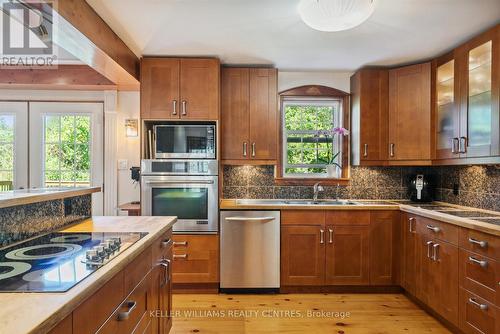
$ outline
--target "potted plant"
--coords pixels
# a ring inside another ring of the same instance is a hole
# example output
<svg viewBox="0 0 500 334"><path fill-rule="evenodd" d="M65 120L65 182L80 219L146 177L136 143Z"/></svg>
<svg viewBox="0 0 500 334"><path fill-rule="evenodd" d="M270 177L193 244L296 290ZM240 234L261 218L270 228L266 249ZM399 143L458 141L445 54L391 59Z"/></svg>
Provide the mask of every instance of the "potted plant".
<svg viewBox="0 0 500 334"><path fill-rule="evenodd" d="M321 136L324 136L326 140L328 151L328 157L327 161L321 160L326 163L326 170L329 177L336 178L341 178L342 174L342 167L336 160L340 153L340 151L336 153L333 152L333 138L337 135L342 136L346 136L350 133L348 130L342 127L335 127L330 130L318 130L315 136L318 140Z"/></svg>

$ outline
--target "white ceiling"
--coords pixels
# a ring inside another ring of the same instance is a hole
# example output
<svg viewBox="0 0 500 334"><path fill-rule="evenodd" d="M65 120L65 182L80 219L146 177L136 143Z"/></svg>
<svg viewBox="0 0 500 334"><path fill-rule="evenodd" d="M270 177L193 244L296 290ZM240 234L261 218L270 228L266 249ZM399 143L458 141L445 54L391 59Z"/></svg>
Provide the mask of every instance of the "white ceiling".
<svg viewBox="0 0 500 334"><path fill-rule="evenodd" d="M329 33L312 30L301 21L297 10L298 0L86 0L137 55L195 55L218 56L224 64L272 64L283 70L327 70L350 71L366 65L394 65L412 62L432 57L444 52L500 21L500 0L378 0L378 6L370 19L360 26L348 31Z"/></svg>

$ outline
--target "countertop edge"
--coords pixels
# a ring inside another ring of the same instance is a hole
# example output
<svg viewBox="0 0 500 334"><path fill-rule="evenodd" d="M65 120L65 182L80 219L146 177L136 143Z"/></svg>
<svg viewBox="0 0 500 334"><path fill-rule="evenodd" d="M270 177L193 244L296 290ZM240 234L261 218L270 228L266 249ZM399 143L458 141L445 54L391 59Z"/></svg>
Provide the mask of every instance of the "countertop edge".
<svg viewBox="0 0 500 334"><path fill-rule="evenodd" d="M90 187L86 188L80 188L60 190L46 193L22 193L17 196L14 196L6 198L0 198L0 208L4 208L22 205L24 205L53 200L85 195L95 193L101 191L101 187Z"/></svg>
<svg viewBox="0 0 500 334"><path fill-rule="evenodd" d="M137 243L133 245L118 256L112 266L107 267L105 266L101 269L107 269L99 273L97 272L93 273L94 277L90 276L86 278L93 278L85 283L85 279L74 287L73 287L75 295L69 301L62 303L61 307L56 310L46 318L41 320L38 324L33 323L32 328L28 329L25 333L45 333L50 330L72 312L84 301L96 292L117 273L122 270L148 247L150 247L158 237L169 230L177 220L175 217L163 217L171 220L158 230L149 233ZM70 231L78 231L78 225L67 229ZM56 295L59 293L46 293L46 295ZM71 293L73 292L71 290L61 294ZM85 221L92 220L91 217ZM136 233L141 231L132 231Z"/></svg>

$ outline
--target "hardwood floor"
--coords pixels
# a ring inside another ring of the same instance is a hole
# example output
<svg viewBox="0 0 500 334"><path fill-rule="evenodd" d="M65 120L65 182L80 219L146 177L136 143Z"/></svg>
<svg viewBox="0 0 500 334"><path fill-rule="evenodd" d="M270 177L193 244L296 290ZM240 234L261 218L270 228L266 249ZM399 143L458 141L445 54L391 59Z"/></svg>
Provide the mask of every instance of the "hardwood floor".
<svg viewBox="0 0 500 334"><path fill-rule="evenodd" d="M173 296L174 314L172 333L312 333L316 334L329 333L341 334L362 333L450 333L445 327L401 294L291 294L269 295L198 295L181 294Z"/></svg>

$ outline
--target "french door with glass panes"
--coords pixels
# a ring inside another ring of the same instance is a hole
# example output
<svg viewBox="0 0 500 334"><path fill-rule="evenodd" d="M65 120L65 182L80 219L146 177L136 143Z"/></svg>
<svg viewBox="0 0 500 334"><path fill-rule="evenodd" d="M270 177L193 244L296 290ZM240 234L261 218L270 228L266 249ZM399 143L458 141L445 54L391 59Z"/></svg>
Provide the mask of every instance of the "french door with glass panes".
<svg viewBox="0 0 500 334"><path fill-rule="evenodd" d="M0 102L0 191L28 188L28 144L27 146L28 136L27 122L28 114L28 102Z"/></svg>
<svg viewBox="0 0 500 334"><path fill-rule="evenodd" d="M30 102L29 120L30 130L29 174L31 187L58 187L103 186L103 103L43 102ZM93 203L92 209L93 215L103 215L103 196L101 192L92 195Z"/></svg>

